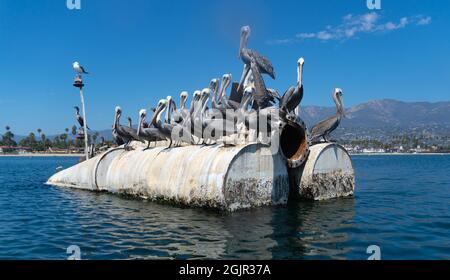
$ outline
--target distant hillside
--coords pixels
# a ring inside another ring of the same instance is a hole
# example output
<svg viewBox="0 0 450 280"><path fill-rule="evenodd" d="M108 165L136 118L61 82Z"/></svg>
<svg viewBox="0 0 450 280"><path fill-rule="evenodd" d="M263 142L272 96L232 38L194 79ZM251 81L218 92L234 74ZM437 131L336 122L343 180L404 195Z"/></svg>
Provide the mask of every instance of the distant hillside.
<svg viewBox="0 0 450 280"><path fill-rule="evenodd" d="M386 99L372 101L351 107L346 109L346 118L341 125L345 128L354 128L358 127L365 128L407 128L425 126L450 126L450 102L439 102L435 103L423 102L404 102ZM310 126L327 117L333 115L336 111L334 107L304 106L301 111L301 116L308 126Z"/></svg>
<svg viewBox="0 0 450 280"><path fill-rule="evenodd" d="M435 103L425 102L405 102L387 99L371 101L351 107L346 109L346 117L341 124L341 128L350 129L360 128L369 130L384 131L392 130L397 128L406 129L421 127L433 127L439 129L450 127L450 102L439 102ZM306 123L309 128L319 121L333 115L336 111L335 107L305 106L301 108L301 117ZM101 136L108 140L112 140L111 129L99 130L99 141ZM24 137L17 135L14 140L19 141ZM52 135L48 137L52 139L56 136ZM71 134L68 138L72 138Z"/></svg>

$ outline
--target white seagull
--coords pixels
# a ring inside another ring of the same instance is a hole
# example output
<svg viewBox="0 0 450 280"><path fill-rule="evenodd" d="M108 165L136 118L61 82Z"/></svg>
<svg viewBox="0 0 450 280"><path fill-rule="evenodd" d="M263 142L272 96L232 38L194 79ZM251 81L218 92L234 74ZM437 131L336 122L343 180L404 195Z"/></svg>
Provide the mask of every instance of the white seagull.
<svg viewBox="0 0 450 280"><path fill-rule="evenodd" d="M88 74L88 72L86 72L84 68L78 63L80 62L75 62L74 61L73 66L74 71L78 73L79 74Z"/></svg>

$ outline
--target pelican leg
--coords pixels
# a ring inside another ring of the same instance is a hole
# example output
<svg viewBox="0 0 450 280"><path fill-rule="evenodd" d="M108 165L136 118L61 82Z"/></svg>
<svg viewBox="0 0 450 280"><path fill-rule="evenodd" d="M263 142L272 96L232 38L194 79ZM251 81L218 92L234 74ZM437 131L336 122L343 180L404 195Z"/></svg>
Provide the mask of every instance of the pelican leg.
<svg viewBox="0 0 450 280"><path fill-rule="evenodd" d="M150 149L150 147L151 141L148 141L148 145L147 146L143 151L145 151L149 149Z"/></svg>

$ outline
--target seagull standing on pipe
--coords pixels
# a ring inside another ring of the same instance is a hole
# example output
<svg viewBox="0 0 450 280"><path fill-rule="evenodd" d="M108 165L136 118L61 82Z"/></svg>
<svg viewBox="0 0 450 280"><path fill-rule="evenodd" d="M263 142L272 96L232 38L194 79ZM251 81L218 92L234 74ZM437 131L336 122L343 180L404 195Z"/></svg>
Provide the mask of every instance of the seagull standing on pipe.
<svg viewBox="0 0 450 280"><path fill-rule="evenodd" d="M74 61L73 66L74 71L78 73L79 75L84 74L89 74L89 73L85 71L85 69L78 63L80 62L75 62Z"/></svg>

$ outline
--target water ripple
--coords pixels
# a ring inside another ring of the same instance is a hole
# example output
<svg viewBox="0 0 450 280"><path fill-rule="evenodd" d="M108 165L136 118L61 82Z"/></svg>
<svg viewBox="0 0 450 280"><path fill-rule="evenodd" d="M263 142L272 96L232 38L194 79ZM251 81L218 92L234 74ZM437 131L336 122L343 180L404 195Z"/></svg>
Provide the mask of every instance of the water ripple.
<svg viewBox="0 0 450 280"><path fill-rule="evenodd" d="M67 167L73 165L77 159L63 158L0 158L0 259L65 259L67 246L74 245L80 246L83 259L304 259L367 259L366 248L370 245L380 245L384 259L448 259L450 255L450 238L448 233L450 228L450 157L389 157L353 157L357 176L357 191L354 198L338 199L321 202L290 202L287 206L269 207L229 214L223 214L203 209L180 208L106 194L45 186L43 182L52 174L57 166Z"/></svg>

